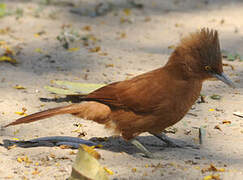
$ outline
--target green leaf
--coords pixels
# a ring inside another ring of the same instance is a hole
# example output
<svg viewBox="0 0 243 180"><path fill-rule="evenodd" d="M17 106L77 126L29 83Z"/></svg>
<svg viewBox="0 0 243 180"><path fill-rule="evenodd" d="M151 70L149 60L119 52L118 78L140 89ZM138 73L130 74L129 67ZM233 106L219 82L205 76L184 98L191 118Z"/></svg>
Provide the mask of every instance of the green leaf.
<svg viewBox="0 0 243 180"><path fill-rule="evenodd" d="M4 3L0 3L0 17L2 17L6 15L6 4Z"/></svg>
<svg viewBox="0 0 243 180"><path fill-rule="evenodd" d="M45 89L50 92L55 94L64 95L76 95L79 93L70 90L59 88L48 86L44 86Z"/></svg>
<svg viewBox="0 0 243 180"><path fill-rule="evenodd" d="M235 56L235 55L229 53L228 55L227 53L227 59L230 61L234 61L236 59Z"/></svg>
<svg viewBox="0 0 243 180"><path fill-rule="evenodd" d="M68 89L69 90L79 93L84 94L88 94L93 91L102 87L106 85L107 84L101 84L85 83L81 83L66 81L62 81L56 80L58 81L54 81L54 83L60 86L62 86Z"/></svg>
<svg viewBox="0 0 243 180"><path fill-rule="evenodd" d="M243 61L243 59L241 55L237 54L235 55L236 59L239 59L239 61Z"/></svg>
<svg viewBox="0 0 243 180"><path fill-rule="evenodd" d="M222 96L215 94L214 94L210 96L211 99L216 100L220 100Z"/></svg>
<svg viewBox="0 0 243 180"><path fill-rule="evenodd" d="M230 53L230 52L226 50L222 50L222 56L228 60L229 61L235 61L236 60L243 61L243 57L239 54L235 52L234 53Z"/></svg>
<svg viewBox="0 0 243 180"><path fill-rule="evenodd" d="M85 95L90 93L95 90L100 88L106 85L107 84L96 84L80 83L65 81L61 81L57 80L59 81L54 81L55 84L59 86L61 86L61 88L54 87L50 86L44 86L44 88L50 92L61 95Z"/></svg>

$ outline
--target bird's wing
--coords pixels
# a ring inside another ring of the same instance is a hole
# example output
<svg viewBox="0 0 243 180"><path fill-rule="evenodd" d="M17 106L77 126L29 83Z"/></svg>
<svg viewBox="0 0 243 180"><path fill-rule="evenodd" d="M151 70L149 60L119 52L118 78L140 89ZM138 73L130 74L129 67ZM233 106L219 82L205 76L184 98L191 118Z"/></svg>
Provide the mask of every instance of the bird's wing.
<svg viewBox="0 0 243 180"><path fill-rule="evenodd" d="M112 107L117 108L123 108L132 110L136 112L145 112L153 110L163 98L162 96L156 97L156 95L161 94L161 91L163 91L163 83L160 83L157 77L157 71L151 71L153 72L146 73L129 80L113 83L99 89L91 93L84 99L93 101L92 100L100 102Z"/></svg>

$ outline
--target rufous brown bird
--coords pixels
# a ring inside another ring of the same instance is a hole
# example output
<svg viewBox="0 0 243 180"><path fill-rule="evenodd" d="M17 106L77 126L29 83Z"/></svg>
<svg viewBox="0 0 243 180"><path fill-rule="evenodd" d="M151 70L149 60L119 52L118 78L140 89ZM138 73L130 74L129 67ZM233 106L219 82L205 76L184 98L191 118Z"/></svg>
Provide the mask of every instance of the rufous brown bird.
<svg viewBox="0 0 243 180"><path fill-rule="evenodd" d="M36 113L19 119L5 126L5 127L24 123L28 123L53 116L68 113L81 118L94 121L98 123L102 124L120 134L125 140L129 141L142 151L146 156L151 157L153 156L135 137L144 132L149 132L162 140L168 144L171 144L167 137L162 133L164 129L175 124L182 119L197 99L199 97L203 82L210 78L215 77L233 88L234 86L233 82L223 74L221 51L217 31L204 28L182 39L180 43L174 50L165 66L137 76L131 79L113 83L92 92L81 99L86 102L56 108Z"/></svg>

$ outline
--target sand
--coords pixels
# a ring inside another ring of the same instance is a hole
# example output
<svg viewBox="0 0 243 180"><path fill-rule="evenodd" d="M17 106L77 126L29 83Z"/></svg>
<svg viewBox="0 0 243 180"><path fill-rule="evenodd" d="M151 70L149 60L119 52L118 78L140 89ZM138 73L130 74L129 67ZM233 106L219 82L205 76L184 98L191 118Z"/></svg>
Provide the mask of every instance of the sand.
<svg viewBox="0 0 243 180"><path fill-rule="evenodd" d="M5 2L8 11L19 11L0 19L1 25L1 31L0 40L6 42L8 47L17 53L13 56L19 63L15 65L5 62L0 62L0 125L3 126L21 116L14 112L21 112L23 107L27 109L26 113L30 114L42 110L67 104L69 103L43 102L38 98L54 98L55 96L44 89L44 85L50 85L53 79L87 83L108 83L126 79L159 67L164 65L173 49L171 48L178 43L180 38L200 28L205 27L213 28L218 30L222 49L232 53L237 53L243 56L243 10L243 4L239 1L198 1L188 0L176 1L164 0L138 1L144 5L143 9L133 7L124 0L110 1L114 7L105 15L92 17L70 13L72 8L87 8L91 11L98 2L107 2L102 0L98 1L52 1L49 5L39 3L49 1L34 1L14 0ZM119 138L112 138L112 133L106 130L100 125L68 115L58 116L33 123L0 129L0 140L16 138L26 140L37 137L61 135L78 137L78 132L72 132L77 128L73 124L82 123L82 131L86 132L85 140L94 137L107 137L106 148L97 150L101 155L100 163L114 172L109 179L135 179L153 180L166 179L170 180L185 179L202 179L206 176L211 175L220 179L243 179L243 119L232 114L236 111L243 111L243 62L224 59L224 63L232 65L234 69L229 66L224 66L224 71L235 83L238 88L232 89L218 81L211 81L205 82L201 93L205 96L205 103L196 103L189 112L195 115L188 114L178 123L174 126L178 131L174 134L169 132L168 136L191 143L198 143L198 127L205 126L206 136L200 150L190 149L169 148L151 135L144 133L139 138L144 145L161 159L149 159L137 156L138 151L133 146ZM8 150L0 145L0 179L64 179L69 177L77 150L63 149L57 147L15 148ZM82 38L92 33L90 45L85 47L83 39L70 43L70 50L65 50L56 37L61 35L64 25L67 31L77 31ZM211 171L201 172L210 167L211 163L219 170L216 172ZM222 96L220 100L214 100L209 97L214 94ZM27 89L15 89L16 84L22 86ZM4 51L3 44L1 46L1 55ZM17 158L26 160L21 162ZM100 52L96 48L100 46Z"/></svg>

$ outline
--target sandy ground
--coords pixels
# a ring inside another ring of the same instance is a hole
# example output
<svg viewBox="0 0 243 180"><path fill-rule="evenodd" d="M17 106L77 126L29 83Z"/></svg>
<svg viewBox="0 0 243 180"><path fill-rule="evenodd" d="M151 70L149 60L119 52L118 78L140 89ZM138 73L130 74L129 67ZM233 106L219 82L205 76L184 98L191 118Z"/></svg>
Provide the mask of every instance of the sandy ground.
<svg viewBox="0 0 243 180"><path fill-rule="evenodd" d="M49 84L55 79L89 83L108 83L129 78L141 73L154 69L163 65L172 51L170 45L176 45L181 37L202 27L216 28L219 32L222 49L243 55L243 3L236 1L223 1L163 0L139 1L144 5L143 9L132 7L125 1L110 1L114 6L112 10L103 16L91 17L69 13L73 6L92 9L99 1L72 1L73 5L64 1L54 1L58 4L43 5L39 3L49 1L34 1L13 0L4 2L7 6L7 10L12 11L18 10L19 12L0 18L0 40L6 42L9 47L18 53L13 57L19 62L16 66L5 62L0 62L0 124L4 125L21 116L14 113L21 111L23 107L27 109L27 114L62 105L68 103L40 102L39 97L51 98L55 97L42 87ZM243 63L238 60L232 61L223 60L224 62L233 66L234 70L226 66L223 71L236 83L237 89L232 89L217 81L205 82L202 92L206 97L206 103L196 103L190 112L197 116L188 115L175 126L178 130L175 134L168 134L169 136L192 143L198 143L198 130L192 127L204 126L207 131L203 146L199 150L189 149L168 148L158 140L148 134L143 134L138 138L154 153L160 155L163 159L148 159L134 156L139 152L131 145L118 138L111 138L112 134L96 123L82 120L68 115L58 116L34 123L25 125L21 125L0 130L0 140L16 138L23 139L56 135L77 136L79 133L71 132L77 128L73 124L78 122L83 125L82 130L88 134L83 139L89 139L93 137L108 137L107 148L97 150L102 156L100 163L115 172L109 179L194 179L202 179L206 176L213 174L220 179L243 179L243 119L233 115L233 111L243 111ZM71 166L75 158L75 150L46 147L24 149L19 147L8 150L0 146L0 179L64 179L70 176ZM84 46L82 40L78 40L70 44L71 51L64 49L56 37L60 35L64 26L69 30L77 31L81 37L92 34L90 46ZM202 172L203 168L208 168L212 164L223 172ZM30 162L18 162L17 158L27 156ZM219 100L214 100L209 97L215 93L223 97ZM23 90L14 89L15 84L27 88ZM93 47L101 47L100 51L91 53ZM1 44L1 55L5 49ZM231 121L224 124L223 121ZM221 130L214 128L218 126Z"/></svg>

